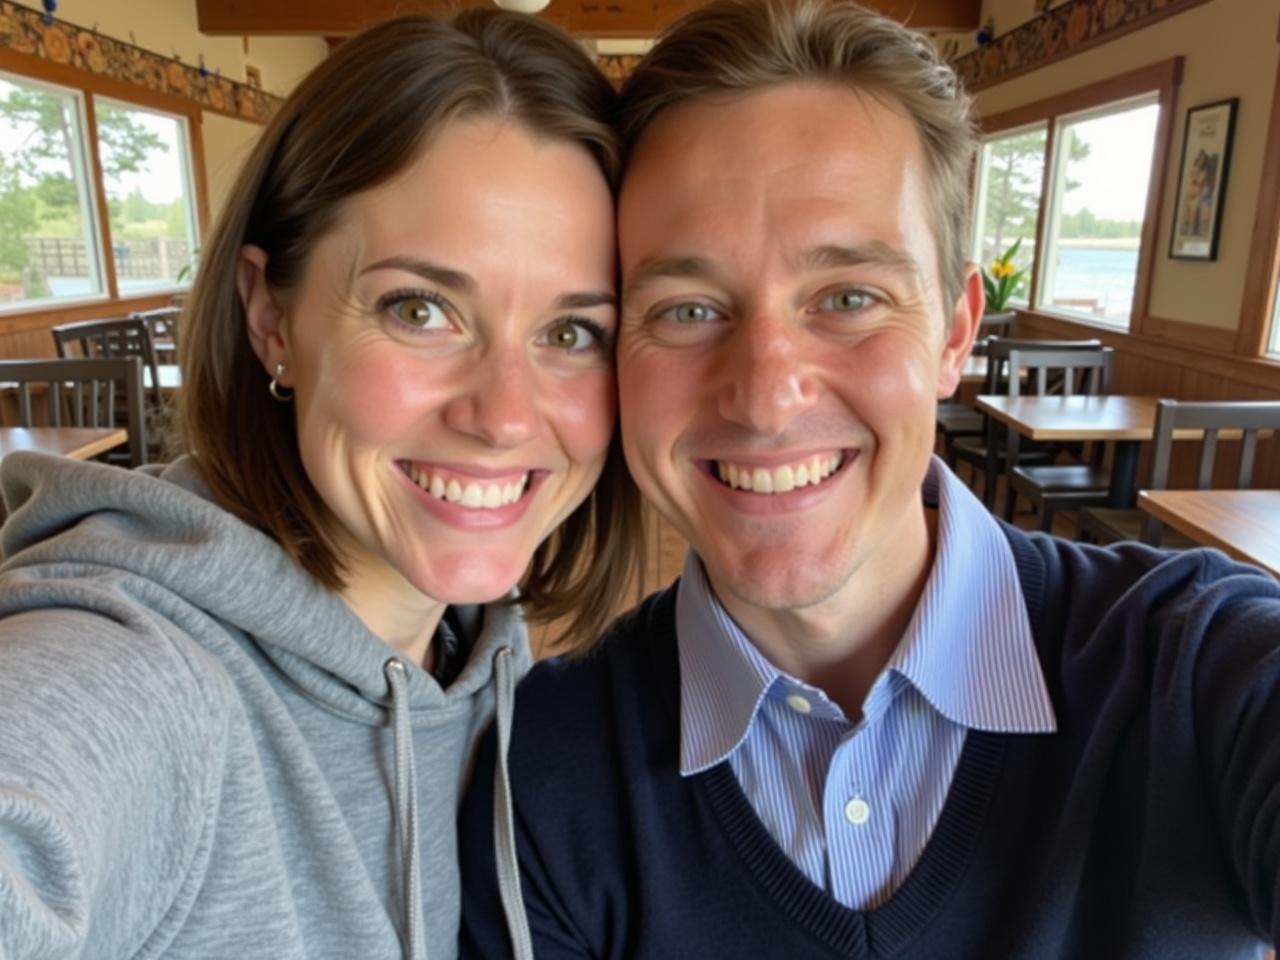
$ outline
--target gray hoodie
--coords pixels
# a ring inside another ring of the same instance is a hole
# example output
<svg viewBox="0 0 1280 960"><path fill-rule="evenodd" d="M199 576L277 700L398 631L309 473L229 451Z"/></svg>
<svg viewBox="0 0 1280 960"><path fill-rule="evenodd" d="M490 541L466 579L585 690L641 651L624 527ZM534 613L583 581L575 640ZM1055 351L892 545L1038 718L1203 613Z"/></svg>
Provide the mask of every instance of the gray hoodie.
<svg viewBox="0 0 1280 960"><path fill-rule="evenodd" d="M474 644L467 666L447 691L416 664L403 662L336 597L298 568L273 541L212 503L189 462L137 472L31 454L6 457L0 476L11 517L3 528L0 576L0 960L169 957L292 960L454 957L459 916L455 815L474 740L498 701L508 723L511 686L530 663L526 635L515 609L498 605L457 611Z"/></svg>

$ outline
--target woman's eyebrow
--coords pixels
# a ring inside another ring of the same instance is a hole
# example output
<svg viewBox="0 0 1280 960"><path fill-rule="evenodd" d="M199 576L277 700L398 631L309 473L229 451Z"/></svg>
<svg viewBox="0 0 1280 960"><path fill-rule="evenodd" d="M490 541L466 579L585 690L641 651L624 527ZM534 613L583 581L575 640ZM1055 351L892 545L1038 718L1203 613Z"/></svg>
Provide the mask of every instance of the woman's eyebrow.
<svg viewBox="0 0 1280 960"><path fill-rule="evenodd" d="M475 291L476 284L473 278L466 273L416 258L405 256L392 256L368 265L359 271L360 276L379 270L399 270L415 274L431 282L467 293Z"/></svg>

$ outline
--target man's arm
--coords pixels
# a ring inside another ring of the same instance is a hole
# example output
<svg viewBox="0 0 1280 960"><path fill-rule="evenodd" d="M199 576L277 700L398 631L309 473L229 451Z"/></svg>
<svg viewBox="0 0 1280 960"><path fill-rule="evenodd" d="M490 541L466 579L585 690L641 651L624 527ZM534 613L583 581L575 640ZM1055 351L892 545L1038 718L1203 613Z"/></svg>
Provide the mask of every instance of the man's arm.
<svg viewBox="0 0 1280 960"><path fill-rule="evenodd" d="M1280 942L1280 585L1269 578L1238 573L1211 584L1188 608L1180 626L1185 638L1203 637L1198 649L1195 720L1204 773L1222 837L1246 915L1258 934L1274 944Z"/></svg>

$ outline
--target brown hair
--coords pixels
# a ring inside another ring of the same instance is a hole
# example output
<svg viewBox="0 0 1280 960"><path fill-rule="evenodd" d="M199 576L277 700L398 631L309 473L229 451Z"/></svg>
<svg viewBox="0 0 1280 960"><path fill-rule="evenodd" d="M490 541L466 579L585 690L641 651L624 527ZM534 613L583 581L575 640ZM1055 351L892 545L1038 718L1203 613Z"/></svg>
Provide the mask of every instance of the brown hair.
<svg viewBox="0 0 1280 960"><path fill-rule="evenodd" d="M620 125L625 153L629 154L650 122L666 107L713 94L751 91L791 82L825 82L897 101L914 122L926 155L942 285L949 304L958 297L963 282L970 217L969 190L970 166L976 143L968 99L961 91L956 77L924 36L849 0L712 0L675 22L630 75L621 92Z"/></svg>
<svg viewBox="0 0 1280 960"><path fill-rule="evenodd" d="M223 507L272 536L303 568L332 590L343 587L343 561L333 536L337 521L311 483L300 460L294 410L268 398L268 378L250 344L235 282L241 247L253 243L267 252L266 280L273 290L287 293L301 281L316 241L336 225L347 199L391 179L414 160L433 133L455 118L488 115L512 118L536 136L578 144L590 153L613 188L617 184L618 148L611 124L616 99L612 88L573 39L538 19L489 8L472 8L446 20L414 15L385 22L342 44L299 85L267 127L241 173L206 246L184 322L180 359L184 381L179 413L187 444L205 481ZM538 549L521 584L522 601L536 623L566 616L575 632L593 637L602 629L626 583L641 564L640 502L615 438L597 489Z"/></svg>

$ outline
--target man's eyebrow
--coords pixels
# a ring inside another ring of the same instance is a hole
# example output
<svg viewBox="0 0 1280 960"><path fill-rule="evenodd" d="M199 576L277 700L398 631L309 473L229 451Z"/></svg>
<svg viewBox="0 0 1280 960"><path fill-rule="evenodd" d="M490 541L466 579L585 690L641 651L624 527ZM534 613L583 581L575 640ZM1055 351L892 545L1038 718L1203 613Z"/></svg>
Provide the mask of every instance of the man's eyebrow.
<svg viewBox="0 0 1280 960"><path fill-rule="evenodd" d="M810 269L822 269L858 266L866 264L879 264L898 271L910 273L915 279L921 275L920 264L909 254L881 241L874 241L868 244L847 246L834 244L818 246L807 251L800 257L800 263Z"/></svg>
<svg viewBox="0 0 1280 960"><path fill-rule="evenodd" d="M686 257L656 257L641 261L631 272L624 285L623 294L624 302L629 299L646 286L660 279L671 278L704 278L715 274L715 269L708 259L692 256Z"/></svg>
<svg viewBox="0 0 1280 960"><path fill-rule="evenodd" d="M359 271L360 276L379 270L399 270L415 274L431 282L453 289L469 293L474 291L476 284L472 277L465 273L412 257L402 256L393 256L368 265Z"/></svg>

